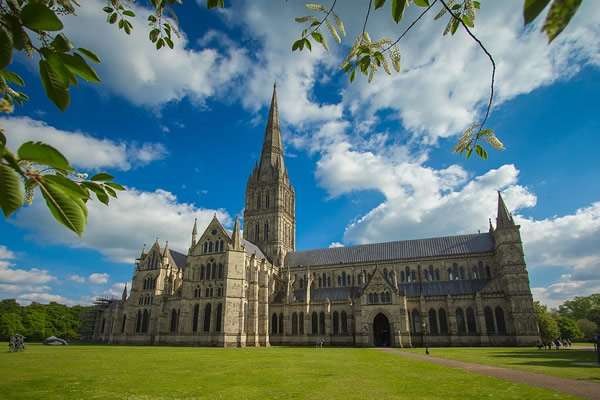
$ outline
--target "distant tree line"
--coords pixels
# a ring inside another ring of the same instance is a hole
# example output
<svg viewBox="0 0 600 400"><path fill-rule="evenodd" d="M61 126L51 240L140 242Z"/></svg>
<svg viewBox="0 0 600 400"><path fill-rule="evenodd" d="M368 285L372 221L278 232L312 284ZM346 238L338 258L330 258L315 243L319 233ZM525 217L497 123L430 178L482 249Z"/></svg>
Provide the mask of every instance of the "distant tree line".
<svg viewBox="0 0 600 400"><path fill-rule="evenodd" d="M534 302L541 338L545 341L553 340L558 338L571 339L579 339L590 340L593 333L600 333L600 293L587 296L577 296L571 300L567 300L556 309L548 310L548 306L540 304L538 301Z"/></svg>
<svg viewBox="0 0 600 400"><path fill-rule="evenodd" d="M22 306L14 299L6 299L0 301L0 340L4 341L8 340L10 336L20 333L24 335L28 341L40 341L50 336L56 336L68 340L78 340L80 337L81 315L88 307L77 305L71 307L54 302L47 304L32 303L26 306Z"/></svg>

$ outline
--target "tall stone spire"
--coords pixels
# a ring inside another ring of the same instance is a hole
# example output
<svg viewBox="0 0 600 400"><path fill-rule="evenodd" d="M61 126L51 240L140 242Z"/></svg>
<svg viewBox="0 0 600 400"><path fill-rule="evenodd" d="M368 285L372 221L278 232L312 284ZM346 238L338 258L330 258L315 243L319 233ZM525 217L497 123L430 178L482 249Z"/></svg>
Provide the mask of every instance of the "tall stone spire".
<svg viewBox="0 0 600 400"><path fill-rule="evenodd" d="M498 191L498 208L496 222L496 228L506 227L511 226L515 226L514 221L505 204L501 195L500 191Z"/></svg>
<svg viewBox="0 0 600 400"><path fill-rule="evenodd" d="M126 284L123 291L122 296L122 301L125 301L127 298L127 284Z"/></svg>
<svg viewBox="0 0 600 400"><path fill-rule="evenodd" d="M233 250L241 250L240 226L239 219L239 214L236 214L236 217L233 229L232 236L232 240L231 244Z"/></svg>
<svg viewBox="0 0 600 400"><path fill-rule="evenodd" d="M275 83L266 127L259 167L260 173L270 170L270 167L279 167L280 171L284 170L283 148L282 145L280 129L280 124L277 100L276 85Z"/></svg>
<svg viewBox="0 0 600 400"><path fill-rule="evenodd" d="M192 232L192 243L191 245L192 247L196 245L197 231L197 218L195 218L194 224Z"/></svg>

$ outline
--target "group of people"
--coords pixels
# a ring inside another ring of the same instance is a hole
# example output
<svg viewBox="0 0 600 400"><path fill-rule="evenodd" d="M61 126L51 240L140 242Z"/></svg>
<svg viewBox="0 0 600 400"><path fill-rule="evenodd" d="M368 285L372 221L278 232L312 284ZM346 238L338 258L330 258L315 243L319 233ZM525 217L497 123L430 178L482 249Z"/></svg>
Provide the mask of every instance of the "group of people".
<svg viewBox="0 0 600 400"><path fill-rule="evenodd" d="M16 334L16 335L10 337L9 340L9 352L25 351L24 336L20 334Z"/></svg>
<svg viewBox="0 0 600 400"><path fill-rule="evenodd" d="M536 346L538 349L542 349L542 348L550 350L554 347L556 350L560 349L561 345L563 348L571 348L572 344L570 340L568 339L556 339L552 341L537 341Z"/></svg>

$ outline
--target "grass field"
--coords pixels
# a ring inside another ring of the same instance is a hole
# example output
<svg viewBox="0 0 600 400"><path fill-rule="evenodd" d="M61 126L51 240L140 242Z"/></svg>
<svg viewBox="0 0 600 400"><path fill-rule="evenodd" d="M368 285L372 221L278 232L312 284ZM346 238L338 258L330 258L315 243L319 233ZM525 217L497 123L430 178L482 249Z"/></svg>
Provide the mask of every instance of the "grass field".
<svg viewBox="0 0 600 400"><path fill-rule="evenodd" d="M586 380L600 383L600 366L586 366L576 365L580 363L594 363L598 361L595 352L574 349L546 350L537 350L537 348L430 348L430 356L451 359L475 363L535 372L581 380ZM404 351L423 353L423 349L405 349Z"/></svg>
<svg viewBox="0 0 600 400"><path fill-rule="evenodd" d="M538 399L571 398L560 393L518 384L369 349L337 348L251 348L239 349L124 346L76 345L65 347L28 344L26 353L0 353L0 397L8 399L122 399L200 398L213 399L390 399L397 398L414 399L433 398L456 399L513 399L517 398Z"/></svg>

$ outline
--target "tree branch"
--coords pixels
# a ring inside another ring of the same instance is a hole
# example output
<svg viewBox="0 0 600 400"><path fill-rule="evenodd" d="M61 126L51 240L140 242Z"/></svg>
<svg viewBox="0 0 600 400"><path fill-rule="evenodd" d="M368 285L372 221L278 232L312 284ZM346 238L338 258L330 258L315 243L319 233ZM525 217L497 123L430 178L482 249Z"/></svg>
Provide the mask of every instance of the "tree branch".
<svg viewBox="0 0 600 400"><path fill-rule="evenodd" d="M413 27L435 4L438 0L434 0L432 4L425 10L421 13L419 17L414 20L400 36L399 38L384 50L381 52L383 53L387 51L392 47L398 43Z"/></svg>
<svg viewBox="0 0 600 400"><path fill-rule="evenodd" d="M495 79L496 65L494 60L492 56L477 37L473 34L466 24L456 15L453 12L448 6L444 0L440 0L444 7L451 16L459 21L459 22L471 37L479 46L488 57L492 65L492 73L490 89L490 96L485 116L479 128L478 133L482 130L488 118L491 107L493 101L494 93L494 83ZM476 138L474 142L475 144L478 140L477 135L475 135Z"/></svg>

